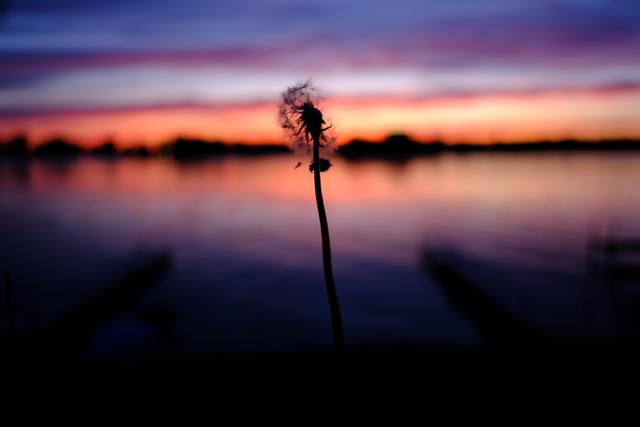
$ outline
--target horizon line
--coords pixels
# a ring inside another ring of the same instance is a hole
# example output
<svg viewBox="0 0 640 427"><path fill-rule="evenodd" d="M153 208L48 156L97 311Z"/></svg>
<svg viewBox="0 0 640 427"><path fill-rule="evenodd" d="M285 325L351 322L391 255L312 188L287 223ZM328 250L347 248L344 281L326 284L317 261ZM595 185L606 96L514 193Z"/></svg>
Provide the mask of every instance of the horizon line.
<svg viewBox="0 0 640 427"><path fill-rule="evenodd" d="M8 137L0 137L0 146L6 145L23 138L29 150L35 150L50 143L59 141L77 147L82 151L89 152L95 149L111 144L119 151L144 148L152 152L160 151L165 148L173 145L178 141L201 142L207 144L217 144L227 147L278 147L289 148L290 144L280 141L265 141L258 143L243 141L237 141L214 138L195 137L182 135L166 139L154 144L119 144L117 140L106 138L100 142L88 145L76 138L70 138L63 135L54 135L34 144L30 137L21 132ZM612 136L600 138L582 138L570 137L521 139L507 140L494 140L489 142L469 141L465 140L451 141L434 138L423 139L414 137L408 133L400 132L388 133L384 138L372 138L354 137L335 144L338 148L357 142L361 142L369 144L382 144L395 138L405 138L410 142L422 145L440 145L446 147L466 146L479 147L488 147L506 145L560 144L567 143L594 144L625 141L626 142L640 142L640 137Z"/></svg>

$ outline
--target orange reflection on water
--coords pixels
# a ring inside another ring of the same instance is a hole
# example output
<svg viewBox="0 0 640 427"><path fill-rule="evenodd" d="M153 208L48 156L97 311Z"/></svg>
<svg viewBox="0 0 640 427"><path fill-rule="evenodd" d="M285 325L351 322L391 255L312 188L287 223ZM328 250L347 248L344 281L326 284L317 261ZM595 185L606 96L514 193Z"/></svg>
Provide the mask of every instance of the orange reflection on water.
<svg viewBox="0 0 640 427"><path fill-rule="evenodd" d="M225 157L199 162L181 163L160 159L121 159L110 161L87 158L66 162L40 161L0 162L0 219L11 226L0 228L0 253L21 280L21 293L30 293L43 310L51 310L58 295L57 309L95 290L106 274L117 272L127 255L140 248L167 249L172 253L172 273L148 298L176 310L185 332L199 334L195 343L210 339L210 349L221 349L220 338L230 324L251 325L252 334L241 334L254 352L265 332L265 319L284 319L272 332L289 345L322 335L305 327L285 339L294 325L327 325L318 222L311 174L303 167L296 169L293 155L249 158ZM381 333L412 342L470 341L474 336L459 313L449 307L431 277L423 272L420 261L424 248L455 251L457 265L508 306L514 302L517 314L554 333L579 334L587 279L584 256L591 238L604 227L623 236L640 236L640 200L637 196L637 184L640 180L639 155L634 153L493 153L421 157L404 162L334 160L335 166L322 176L331 234L336 279L354 340L379 339Z"/></svg>

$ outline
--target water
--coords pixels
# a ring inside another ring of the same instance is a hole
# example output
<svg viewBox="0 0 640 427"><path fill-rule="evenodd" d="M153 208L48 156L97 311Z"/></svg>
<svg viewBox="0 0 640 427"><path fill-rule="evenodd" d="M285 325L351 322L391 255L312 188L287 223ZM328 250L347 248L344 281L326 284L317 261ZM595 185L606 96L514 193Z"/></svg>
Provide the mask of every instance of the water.
<svg viewBox="0 0 640 427"><path fill-rule="evenodd" d="M312 175L288 156L252 158L227 158L184 164L163 160L115 160L83 159L67 162L5 162L0 163L0 267L11 270L20 327L24 330L46 329L52 322L124 274L148 254L168 249L173 259L170 273L94 336L88 355L121 354L134 355L284 351L325 349L331 346L329 315L321 267L320 235L313 193ZM459 270L508 309L553 340L617 338L610 284L592 272L588 245L597 236L640 237L640 199L637 188L640 178L640 154L603 153L477 154L421 158L402 163L334 160L335 166L322 177L333 246L335 275L344 314L348 347L419 345L475 346L484 342L472 323L449 303L439 286L420 264L425 250L446 255Z"/></svg>

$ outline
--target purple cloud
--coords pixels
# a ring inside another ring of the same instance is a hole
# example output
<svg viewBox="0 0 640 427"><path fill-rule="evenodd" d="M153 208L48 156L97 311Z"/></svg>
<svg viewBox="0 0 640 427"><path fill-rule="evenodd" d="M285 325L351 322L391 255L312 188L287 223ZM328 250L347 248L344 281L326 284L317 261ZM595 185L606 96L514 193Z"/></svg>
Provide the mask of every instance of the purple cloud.
<svg viewBox="0 0 640 427"><path fill-rule="evenodd" d="M262 71L301 74L344 73L365 77L372 70L404 68L426 75L464 70L470 75L508 72L526 86L529 76L542 70L551 76L555 70L575 71L577 76L586 68L599 77L575 83L603 86L613 79L631 79L630 70L640 70L640 5L637 1L591 0L457 0L408 1L338 0L309 1L285 0L267 2L256 0L234 0L213 2L204 0L72 1L17 0L13 2L0 29L0 90L25 91L43 90L57 84L59 77L98 70L104 73L104 86L117 84L106 76L110 70L146 67L178 69L212 67L228 70L249 70L258 76ZM531 78L528 84L534 91L539 84ZM74 90L73 82L67 82L69 92ZM551 86L565 83L549 81Z"/></svg>

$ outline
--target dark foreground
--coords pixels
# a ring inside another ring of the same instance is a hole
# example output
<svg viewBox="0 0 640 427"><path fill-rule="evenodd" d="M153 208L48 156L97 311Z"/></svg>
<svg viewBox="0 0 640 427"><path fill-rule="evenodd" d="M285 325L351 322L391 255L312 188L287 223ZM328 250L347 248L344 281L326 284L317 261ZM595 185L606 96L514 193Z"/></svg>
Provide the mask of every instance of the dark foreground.
<svg viewBox="0 0 640 427"><path fill-rule="evenodd" d="M576 422L602 416L610 422L636 410L640 375L637 345L582 345L568 346L546 346L535 348L433 349L357 350L350 353L347 360L346 395L346 425L424 425L442 418L480 422L500 420L519 424L534 417ZM3 413L10 408L18 409L23 417L42 416L53 419L78 419L88 424L107 419L154 422L177 420L215 425L333 425L333 365L329 355L316 354L226 357L202 357L127 363L48 360L46 354L21 355L19 359L7 358L6 351L2 366Z"/></svg>

